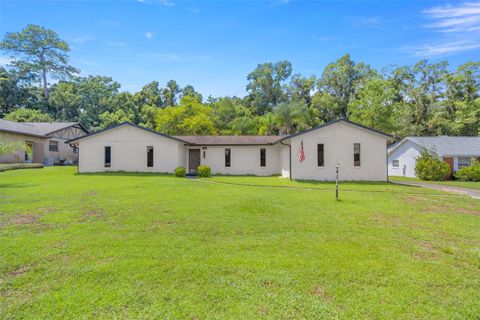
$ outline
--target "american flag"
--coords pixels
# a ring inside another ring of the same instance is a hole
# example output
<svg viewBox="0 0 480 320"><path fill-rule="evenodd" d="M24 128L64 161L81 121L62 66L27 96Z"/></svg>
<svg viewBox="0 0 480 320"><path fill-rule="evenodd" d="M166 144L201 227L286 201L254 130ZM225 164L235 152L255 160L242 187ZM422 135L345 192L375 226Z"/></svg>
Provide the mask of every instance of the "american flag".
<svg viewBox="0 0 480 320"><path fill-rule="evenodd" d="M300 147L298 152L299 162L301 162L301 163L305 160L305 156L303 144L303 140L301 140Z"/></svg>

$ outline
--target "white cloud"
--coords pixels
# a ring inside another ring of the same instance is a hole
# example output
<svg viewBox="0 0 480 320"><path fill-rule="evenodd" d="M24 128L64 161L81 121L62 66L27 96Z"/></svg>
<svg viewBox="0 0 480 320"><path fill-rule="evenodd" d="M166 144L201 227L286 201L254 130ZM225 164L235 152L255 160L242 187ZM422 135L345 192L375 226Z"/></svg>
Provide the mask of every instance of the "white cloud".
<svg viewBox="0 0 480 320"><path fill-rule="evenodd" d="M427 27L435 29L437 31L446 33L459 32L471 32L480 31L480 1L475 2L469 2L452 6L453 5L439 6L424 10L423 13L433 22L427 25Z"/></svg>
<svg viewBox="0 0 480 320"><path fill-rule="evenodd" d="M0 65L6 65L10 64L13 60L14 59L8 58L10 57L0 56Z"/></svg>
<svg viewBox="0 0 480 320"><path fill-rule="evenodd" d="M68 39L68 42L75 43L84 43L89 41L93 39L93 36L91 35L83 35L79 36Z"/></svg>
<svg viewBox="0 0 480 320"><path fill-rule="evenodd" d="M108 42L105 44L109 47L114 48L126 47L127 45L127 43L123 42Z"/></svg>
<svg viewBox="0 0 480 320"><path fill-rule="evenodd" d="M154 37L154 33L152 32L146 32L145 35L146 38L149 39L153 38Z"/></svg>
<svg viewBox="0 0 480 320"><path fill-rule="evenodd" d="M424 45L417 47L406 47L402 49L411 53L415 56L425 58L437 56L441 56L451 54L472 50L480 48L480 43L472 41L454 41L448 42L434 44L430 44Z"/></svg>

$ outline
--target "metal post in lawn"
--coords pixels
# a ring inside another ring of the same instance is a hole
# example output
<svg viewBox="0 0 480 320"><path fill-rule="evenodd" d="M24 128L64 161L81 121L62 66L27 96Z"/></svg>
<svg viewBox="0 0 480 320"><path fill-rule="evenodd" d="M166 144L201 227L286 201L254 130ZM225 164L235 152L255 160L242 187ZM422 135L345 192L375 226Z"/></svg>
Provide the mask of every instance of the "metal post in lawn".
<svg viewBox="0 0 480 320"><path fill-rule="evenodd" d="M337 162L336 167L336 199L338 202L339 198L339 178L338 180L339 172L339 165Z"/></svg>

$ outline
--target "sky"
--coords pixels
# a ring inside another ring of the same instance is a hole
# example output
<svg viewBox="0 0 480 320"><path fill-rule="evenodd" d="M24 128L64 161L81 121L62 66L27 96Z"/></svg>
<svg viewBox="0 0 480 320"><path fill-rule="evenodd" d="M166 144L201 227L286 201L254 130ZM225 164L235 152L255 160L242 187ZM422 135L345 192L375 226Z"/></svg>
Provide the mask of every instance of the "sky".
<svg viewBox="0 0 480 320"><path fill-rule="evenodd" d="M367 63L377 69L391 64L412 65L420 59L427 59L431 62L448 60L452 68L471 60L480 60L480 1L309 1L282 0L248 1L194 1L158 0L104 1L46 1L0 0L0 38L7 33L19 31L28 24L37 24L56 31L71 46L70 63L81 70L81 75L98 75L109 76L122 85L121 89L132 92L140 90L143 85L155 80L164 86L168 80L174 79L182 86L189 84L205 96L246 95L247 74L260 63L288 60L292 63L294 73L320 76L326 65L349 53L354 61ZM0 65L8 63L10 58L0 52Z"/></svg>

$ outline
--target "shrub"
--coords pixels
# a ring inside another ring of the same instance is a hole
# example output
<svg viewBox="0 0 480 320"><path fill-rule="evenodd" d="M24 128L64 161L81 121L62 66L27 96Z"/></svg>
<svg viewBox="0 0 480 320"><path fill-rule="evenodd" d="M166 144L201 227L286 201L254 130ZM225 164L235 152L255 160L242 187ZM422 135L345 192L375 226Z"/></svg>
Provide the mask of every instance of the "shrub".
<svg viewBox="0 0 480 320"><path fill-rule="evenodd" d="M201 177L210 177L211 175L211 168L209 166L201 165L197 168L198 174Z"/></svg>
<svg viewBox="0 0 480 320"><path fill-rule="evenodd" d="M455 177L461 181L480 181L480 162L473 158L470 161L470 166L466 167L463 167L456 172Z"/></svg>
<svg viewBox="0 0 480 320"><path fill-rule="evenodd" d="M175 176L178 177L185 177L186 173L186 168L184 167L177 167L175 170Z"/></svg>
<svg viewBox="0 0 480 320"><path fill-rule="evenodd" d="M438 181L443 180L449 175L451 171L450 166L446 163L434 157L425 150L423 150L419 158L417 158L415 169L416 176L422 180L431 181Z"/></svg>
<svg viewBox="0 0 480 320"><path fill-rule="evenodd" d="M0 172L2 172L10 170L24 169L28 169L43 168L44 166L43 164L39 163L12 163L10 164L0 164Z"/></svg>

